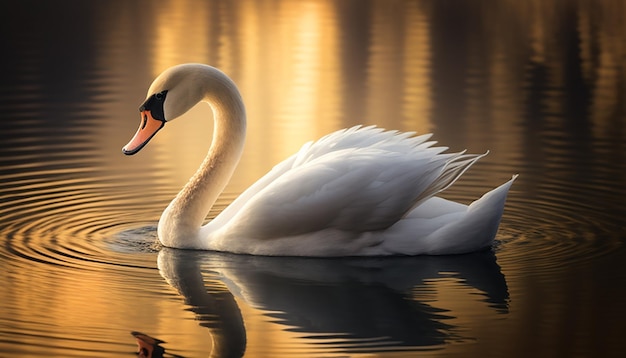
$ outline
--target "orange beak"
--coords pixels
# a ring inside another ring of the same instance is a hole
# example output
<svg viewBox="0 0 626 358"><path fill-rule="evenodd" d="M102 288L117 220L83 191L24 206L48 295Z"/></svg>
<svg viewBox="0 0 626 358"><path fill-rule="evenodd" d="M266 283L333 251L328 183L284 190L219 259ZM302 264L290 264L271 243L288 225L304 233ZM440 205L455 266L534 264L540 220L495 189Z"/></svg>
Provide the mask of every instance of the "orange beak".
<svg viewBox="0 0 626 358"><path fill-rule="evenodd" d="M161 128L165 125L165 121L154 119L150 110L141 111L141 122L137 131L129 143L124 146L122 150L125 155L132 155L140 151Z"/></svg>

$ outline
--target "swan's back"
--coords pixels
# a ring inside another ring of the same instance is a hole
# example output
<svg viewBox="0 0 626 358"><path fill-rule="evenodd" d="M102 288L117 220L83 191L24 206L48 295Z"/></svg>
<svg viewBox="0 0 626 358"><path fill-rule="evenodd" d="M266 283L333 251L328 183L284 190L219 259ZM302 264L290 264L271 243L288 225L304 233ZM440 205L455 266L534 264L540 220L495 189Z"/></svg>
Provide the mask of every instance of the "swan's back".
<svg viewBox="0 0 626 358"><path fill-rule="evenodd" d="M278 165L245 192L219 216L200 231L205 236L208 249L271 255L312 255L317 256L340 255L387 254L391 253L369 253L373 247L381 247L385 232L395 226L428 199L451 185L474 163L484 155L443 152L448 148L432 146L437 142L429 141L430 134L413 137L414 133L401 133L373 127L354 127L332 133L316 141L305 144L300 151ZM416 226L408 236L423 236L423 232Z"/></svg>

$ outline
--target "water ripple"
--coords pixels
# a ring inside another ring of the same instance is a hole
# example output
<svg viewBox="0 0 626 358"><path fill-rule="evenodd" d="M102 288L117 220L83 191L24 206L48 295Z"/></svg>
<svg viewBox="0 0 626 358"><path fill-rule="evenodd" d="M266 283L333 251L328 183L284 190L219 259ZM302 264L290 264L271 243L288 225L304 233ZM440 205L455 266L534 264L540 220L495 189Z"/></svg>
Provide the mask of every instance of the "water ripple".
<svg viewBox="0 0 626 358"><path fill-rule="evenodd" d="M512 267L530 269L549 276L556 271L564 271L574 264L591 261L614 252L621 246L625 231L615 220L615 216L599 210L596 203L572 198L572 193L581 193L581 188L570 187L566 190L571 196L562 196L564 185L553 185L543 185L536 197L519 197L513 194L507 203L506 213L499 235L498 254L504 264L508 264Z"/></svg>
<svg viewBox="0 0 626 358"><path fill-rule="evenodd" d="M57 265L75 269L94 268L85 263L121 265L127 258L117 258L105 244L113 239L115 234L127 229L145 225L139 214L130 214L119 209L126 208L131 211L139 206L134 196L119 194L105 196L101 193L110 190L112 180L99 176L95 183L92 171L86 168L77 170L54 162L47 162L43 169L40 164L34 163L27 171L17 172L10 172L1 176L3 187L3 199L0 205L0 214L3 219L2 235L6 237L3 254L17 256L27 261L22 264L28 265L28 261ZM120 250L132 252L150 252L149 245L120 239L114 242ZM56 169L57 165L64 169Z"/></svg>

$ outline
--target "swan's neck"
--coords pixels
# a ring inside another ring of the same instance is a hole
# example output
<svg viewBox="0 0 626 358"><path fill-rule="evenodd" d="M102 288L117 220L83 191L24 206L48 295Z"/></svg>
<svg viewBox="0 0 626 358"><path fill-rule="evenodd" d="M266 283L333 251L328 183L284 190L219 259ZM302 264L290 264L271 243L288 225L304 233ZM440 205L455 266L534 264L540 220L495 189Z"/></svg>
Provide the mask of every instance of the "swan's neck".
<svg viewBox="0 0 626 358"><path fill-rule="evenodd" d="M162 244L169 247L184 248L203 248L202 238L199 237L199 230L209 211L233 174L241 155L245 139L246 125L245 109L240 95L234 83L219 71L211 74L211 78L207 78L204 99L213 109L214 129L212 141L208 154L196 172L164 211L159 221L158 230L159 238Z"/></svg>

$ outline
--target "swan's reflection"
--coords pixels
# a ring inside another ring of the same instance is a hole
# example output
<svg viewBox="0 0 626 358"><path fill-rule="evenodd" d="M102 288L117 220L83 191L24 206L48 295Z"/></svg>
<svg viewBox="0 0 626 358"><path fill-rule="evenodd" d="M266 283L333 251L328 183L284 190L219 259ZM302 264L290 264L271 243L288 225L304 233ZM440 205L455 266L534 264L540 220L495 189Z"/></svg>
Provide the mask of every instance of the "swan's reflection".
<svg viewBox="0 0 626 358"><path fill-rule="evenodd" d="M379 350L384 347L430 347L443 344L446 340L457 337L452 326L446 322L445 310L435 308L415 298L425 281L445 277L455 277L465 284L481 291L487 303L499 313L507 312L507 286L493 253L489 252L443 257L419 257L324 259L265 257L163 249L158 255L158 266L161 274L185 299L204 326L209 328L213 341L212 356L241 356L245 350L246 334L242 317L233 296L240 298L249 305L265 311L279 323L288 326L290 330L300 332L317 340L328 339L328 346L347 352L354 348L363 353L365 348ZM227 286L230 293L223 290L206 290L201 270L208 270Z"/></svg>

